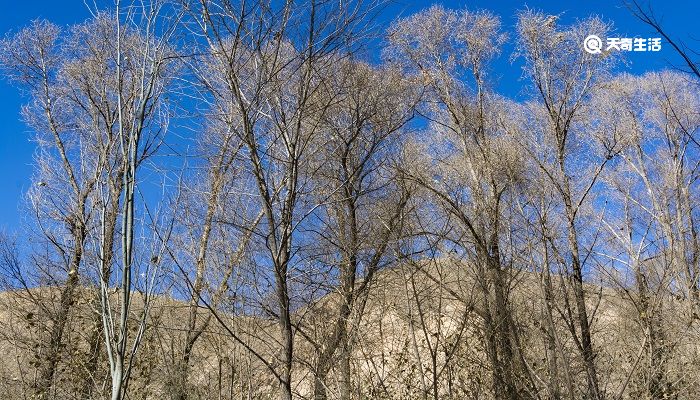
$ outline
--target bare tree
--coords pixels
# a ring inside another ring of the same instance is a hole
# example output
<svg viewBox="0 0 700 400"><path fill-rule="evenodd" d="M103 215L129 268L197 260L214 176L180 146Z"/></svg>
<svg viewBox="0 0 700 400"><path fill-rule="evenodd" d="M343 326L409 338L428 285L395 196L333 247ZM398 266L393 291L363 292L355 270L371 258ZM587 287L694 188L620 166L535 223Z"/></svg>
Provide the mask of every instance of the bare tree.
<svg viewBox="0 0 700 400"><path fill-rule="evenodd" d="M596 368L589 315L584 286L584 275L586 255L582 248L582 228L578 225L584 206L603 169L619 150L614 141L604 142L601 147L602 151L592 168L590 164L578 164L579 153L574 152L586 133L586 105L593 93L600 87L598 83L605 78L614 56L600 57L583 52L577 47L591 31L603 35L609 28L599 20L591 19L565 29L558 28L556 17L528 11L520 14L518 28L520 53L526 60L525 72L532 81L541 103L542 111L535 111L543 117L536 122L543 133L540 138L552 153L536 152L536 144L531 142L523 146L532 156L555 190L563 208L568 246L566 253L574 299L576 326L571 332L578 345L584 360L588 385L588 396L595 399L603 397ZM576 170L587 174L581 176Z"/></svg>
<svg viewBox="0 0 700 400"><path fill-rule="evenodd" d="M118 400L125 398L134 359L144 333L148 316L150 296L155 287L155 275L148 274L143 293L143 306L135 334L130 339L129 330L132 296L135 285L132 275L135 262L134 239L135 235L136 173L144 157L150 154L167 129L168 113L163 99L168 87L174 53L169 42L178 21L166 21L164 14L167 10L162 2L144 3L121 8L121 3L117 2L115 15L106 18L107 30L111 33L110 50L104 63L114 75L114 85L110 88L117 105L115 122L119 155L116 160L118 168L102 170L101 183L108 188L113 179L108 173L118 171L122 180L120 210L121 226L119 231L121 256L119 268L118 301L118 311L112 309L110 294L110 275L100 274L101 311L106 349L110 367L111 385L111 399ZM110 226L108 206L115 204L114 190L101 190L104 196L101 200L101 218L98 251L101 264L100 272L112 270L108 263L111 252ZM154 265L162 257L156 253Z"/></svg>
<svg viewBox="0 0 700 400"><path fill-rule="evenodd" d="M3 62L29 91L33 99L25 111L27 122L38 132L37 139L40 149L37 156L36 186L29 194L39 230L66 262L66 278L63 283L58 308L50 318L53 323L45 349L36 388L38 397L47 397L53 388L55 372L60 361L65 328L79 283L80 265L86 257L88 243L87 236L92 226L94 197L102 169L114 161L113 154L116 143L113 130L115 104L108 99L104 88L110 81L105 72L105 47L111 40L104 29L104 19L99 19L77 27L62 39L58 27L46 22L39 21L3 43L4 53ZM67 230L71 239L64 243L61 237L61 229ZM87 44L92 46L92 52L85 52L80 48ZM55 224L64 222L65 229Z"/></svg>
<svg viewBox="0 0 700 400"><path fill-rule="evenodd" d="M610 274L634 307L645 352L640 386L649 398L659 399L674 396L673 380L677 379L672 367L672 353L683 346L683 338L690 334L680 327L666 316L671 308L671 299L680 294L687 306L689 321L680 325L688 328L696 317L697 247L694 237L696 220L689 211L693 207L694 177L697 173L694 137L699 122L694 113L685 110L696 109L698 100L693 84L680 74L666 72L638 77L624 76L613 80L604 96L599 96L601 117L607 132L613 132L622 142L622 163L605 178L611 193L608 197L612 209L621 210L607 213L604 223L611 238L611 245L605 254L619 268L620 263L632 274L631 283L614 273Z"/></svg>
<svg viewBox="0 0 700 400"><path fill-rule="evenodd" d="M637 17L659 31L684 58L692 73L657 72L638 76L616 74L617 53L587 54L580 44L589 33L605 36L611 27L595 17L561 27L558 17L526 10L518 15L513 57L521 59L529 98L507 99L496 92L490 70L508 41L497 16L486 11L449 10L437 5L391 24L379 58L372 55L381 41L369 33L383 2L225 0L118 2L114 8L64 30L41 20L0 42L0 66L29 99L22 114L36 142L35 171L27 197L26 243L0 235L0 394L9 398L209 398L352 399L356 398L657 399L692 397L700 388L697 378L700 302L700 239L698 232L700 102L696 69L687 47L668 38L651 10L633 1L630 7Z"/></svg>
<svg viewBox="0 0 700 400"><path fill-rule="evenodd" d="M241 180L242 149L243 145L228 123L223 109L212 113L209 126L203 128L203 133L199 135L198 158L203 158L203 165L194 165L195 174L187 182L183 182L182 195L185 199L179 211L178 224L185 229L171 247L180 247L171 252L184 280L189 301L187 318L183 328L185 332L181 350L175 362L172 386L173 398L184 399L188 396L189 367L196 344L210 324L213 316L209 311L202 316L202 298L212 309L217 309L231 288L231 280L239 273L255 229L262 218L261 212L257 216L247 215L249 206L241 192L246 183ZM208 74L199 69L197 74Z"/></svg>
<svg viewBox="0 0 700 400"><path fill-rule="evenodd" d="M254 235L265 240L262 254L273 273L275 308L265 310L276 319L279 327L279 349L274 364L265 361L278 381L280 398L292 399L292 368L294 349L294 333L290 281L294 268L295 240L297 228L309 214L310 207L304 198L306 181L302 174L310 160L312 138L318 132L320 122L334 98L323 90L325 83L322 72L330 67L335 60L335 53L351 45L359 22L363 20L362 4L342 5L312 1L307 4L286 3L279 5L266 2L242 3L202 1L196 13L201 34L207 46L207 52L219 68L220 80L202 79L207 85L219 110L225 110L228 124L244 145L249 170L258 192L256 201L264 216Z"/></svg>
<svg viewBox="0 0 700 400"><path fill-rule="evenodd" d="M340 59L329 71L329 87L332 97L337 98L324 115L320 134L323 148L312 173L318 181L317 195L322 206L318 216L320 223L318 242L322 265L329 265L327 282L332 285L324 290L337 299L325 303L320 318L332 318L331 328L313 343L318 355L314 369L314 399L325 399L330 382L326 379L333 366L337 365L339 399L350 399L353 392L350 363L353 341L367 294L377 269L389 263L389 244L398 237L410 193L408 188L403 188L391 166L392 151L397 152L399 131L411 117L413 106L417 98L411 81L404 79L398 70L378 69L357 61Z"/></svg>
<svg viewBox="0 0 700 400"><path fill-rule="evenodd" d="M697 53L687 46L683 41L672 38L657 17L654 11L650 5L644 7L638 0L624 1L623 2L630 12L641 21L653 29L659 34L671 45L674 50L682 59L689 69L689 73L693 74L695 77L700 78L700 67L697 61L692 58Z"/></svg>
<svg viewBox="0 0 700 400"><path fill-rule="evenodd" d="M432 155L430 159L405 169L407 176L425 188L442 208L443 218L449 218L455 225L447 238L473 266L482 298L480 315L483 319L487 354L492 369L493 389L495 398L519 398L530 395L528 388L529 383L520 360L517 336L508 297L510 268L506 253L501 250L505 201L519 180L519 159L505 141L494 118L500 105L498 97L489 90L486 78L488 62L497 55L505 38L500 31L500 20L488 12L447 11L438 6L399 22L391 30L389 35L393 48L388 57L397 57L423 78L430 91L430 98L426 101L425 114L435 132L431 149L424 148L417 151Z"/></svg>

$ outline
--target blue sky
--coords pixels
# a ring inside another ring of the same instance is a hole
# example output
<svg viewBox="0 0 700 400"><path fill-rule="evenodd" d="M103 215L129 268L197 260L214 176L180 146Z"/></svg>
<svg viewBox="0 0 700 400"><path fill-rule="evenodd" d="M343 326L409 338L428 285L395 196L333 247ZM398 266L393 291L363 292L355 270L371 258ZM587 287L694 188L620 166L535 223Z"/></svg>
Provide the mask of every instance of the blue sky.
<svg viewBox="0 0 700 400"><path fill-rule="evenodd" d="M631 16L620 1L545 0L531 1L501 0L449 1L392 1L381 16L382 20L389 21L401 16L406 16L434 4L441 4L449 8L487 9L501 16L505 30L512 31L515 21L516 12L526 7L561 16L563 25L595 14L614 24L617 37L656 37L649 28ZM18 117L23 101L19 93L4 79L0 79L0 170L5 175L0 184L0 230L10 233L19 231L22 217L19 210L23 194L30 184L34 146L30 140L31 135ZM60 25L67 25L83 21L89 14L82 0L50 1L0 0L0 30L2 34L20 29L35 18L44 18ZM696 49L700 49L700 2L691 0L652 0L651 5L667 30L674 37L685 41ZM521 95L520 68L509 61L510 51L508 46L494 67L497 91L514 98ZM630 53L627 72L638 74L646 71L665 68L672 64L683 65L668 45L657 53ZM97 2L108 7L112 2Z"/></svg>

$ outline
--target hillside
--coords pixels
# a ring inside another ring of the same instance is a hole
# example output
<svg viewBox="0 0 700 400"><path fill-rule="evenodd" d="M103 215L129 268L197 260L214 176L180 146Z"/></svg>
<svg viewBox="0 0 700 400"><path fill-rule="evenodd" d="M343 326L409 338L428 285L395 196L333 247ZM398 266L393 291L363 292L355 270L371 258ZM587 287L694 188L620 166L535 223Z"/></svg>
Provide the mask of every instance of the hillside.
<svg viewBox="0 0 700 400"><path fill-rule="evenodd" d="M491 376L484 350L484 337L482 321L483 301L474 289L476 283L465 266L446 260L382 270L371 288L360 320L353 316L356 326L350 362L356 398L387 399L419 399L434 386L440 399L489 398ZM274 322L255 316L237 317L220 312L227 329L213 319L202 335L190 364L191 376L186 388L192 398L238 398L269 399L275 394L276 386L263 363L232 336L230 330L257 354L267 359L274 360L272 349L279 336ZM620 291L589 284L595 341L599 366L615 385L605 388L611 396L627 385L622 399L635 398L636 382L644 372L644 337L635 323L634 309ZM43 288L1 293L0 394L4 400L22 399L32 386L35 342L41 339L47 326L40 318L42 311L31 305L39 298L44 302L56 295L57 289ZM176 349L183 339L188 304L158 295L152 303L147 332L133 369L133 379L129 391L131 398L165 399L174 385L182 384L173 368ZM89 398L103 398L106 394L99 390L109 378L107 361L101 351L95 370L86 370L95 313L92 290L83 289L70 320L70 330L56 379L60 382L52 398L73 399L85 378L96 382ZM520 272L513 275L511 295L523 359L534 377L546 377L547 350L541 336L543 312L538 292L541 288L539 274ZM296 315L296 326L302 330L295 335L294 392L298 398L312 398L313 367L318 351L311 343L329 334L329 308L339 297L330 293ZM669 301L665 329L669 352L667 367L682 384L678 398L686 398L700 389L693 373L700 365L697 326L686 326L681 304ZM562 339L563 355L576 353L575 343ZM568 359L571 376L584 373L582 367ZM557 323L561 338L568 338L566 326L560 318ZM133 313L135 322L143 303L137 296ZM202 306L199 317L204 319L210 312ZM555 301L563 307L562 292ZM574 387L578 397L586 389ZM333 399L335 389L331 386L328 391Z"/></svg>

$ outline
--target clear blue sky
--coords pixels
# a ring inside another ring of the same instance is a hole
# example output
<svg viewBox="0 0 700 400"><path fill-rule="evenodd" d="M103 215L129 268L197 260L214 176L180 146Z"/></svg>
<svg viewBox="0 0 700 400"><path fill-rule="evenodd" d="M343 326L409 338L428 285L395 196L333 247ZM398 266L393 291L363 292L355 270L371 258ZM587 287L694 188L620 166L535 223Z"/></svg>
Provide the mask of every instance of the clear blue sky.
<svg viewBox="0 0 700 400"><path fill-rule="evenodd" d="M561 14L561 22L565 24L595 14L615 24L617 37L654 37L650 29L632 17L619 0L559 0L544 0L530 1L500 0L448 1L439 2L398 0L392 2L382 15L382 20L392 20L400 16L405 16L436 3L452 8L488 9L501 16L505 30L511 31L514 25L516 12L526 7L554 14ZM0 79L0 170L4 176L0 183L0 229L10 233L17 232L21 221L19 209L23 194L30 184L34 146L30 141L30 134L18 117L23 102L17 90L9 85L5 79ZM0 34L16 31L37 18L44 18L60 25L66 25L82 21L89 16L82 0L0 0ZM700 0L651 0L651 4L667 30L672 36L684 40L694 48L700 51ZM670 64L683 65L667 45L660 53L630 53L628 72L637 73L666 67ZM520 68L509 63L509 49L498 61L494 71L498 79L498 90L503 94L514 97L520 94ZM107 7L113 3L97 1Z"/></svg>

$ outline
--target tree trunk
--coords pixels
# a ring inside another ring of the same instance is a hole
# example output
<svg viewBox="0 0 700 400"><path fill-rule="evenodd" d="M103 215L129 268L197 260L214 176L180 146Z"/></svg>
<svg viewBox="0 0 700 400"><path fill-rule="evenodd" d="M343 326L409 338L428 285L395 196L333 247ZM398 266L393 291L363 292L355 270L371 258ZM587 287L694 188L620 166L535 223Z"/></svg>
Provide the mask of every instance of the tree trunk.
<svg viewBox="0 0 700 400"><path fill-rule="evenodd" d="M483 296L486 302L484 320L486 339L486 346L487 356L492 367L492 384L495 398L499 400L515 400L520 399L516 383L516 360L513 354L509 310L504 278L500 265L500 258L497 245L491 239L492 245L487 249L482 246L477 250L478 258L482 261L478 262L485 267L482 272L486 275L486 283L482 285Z"/></svg>
<svg viewBox="0 0 700 400"><path fill-rule="evenodd" d="M339 359L339 384L340 400L350 400L352 396L352 383L351 378L350 355L350 350L347 346L347 340L344 346L341 351Z"/></svg>
<svg viewBox="0 0 700 400"><path fill-rule="evenodd" d="M86 373L83 380L81 392L81 398L84 400L89 400L93 398L93 390L95 386L94 375L98 369L102 346L104 339L103 322L101 312L96 312L92 324L92 328L88 343L90 353L85 367ZM114 236L117 222L119 206L119 200L121 189L121 185L117 184L111 188L112 192L110 207L106 215L105 222L105 232L101 275L101 279L108 283L111 276L111 266L114 254ZM100 290L98 289L95 294L94 302L96 310L101 310ZM117 177L121 180L121 174Z"/></svg>
<svg viewBox="0 0 700 400"><path fill-rule="evenodd" d="M70 221L73 228L73 237L75 240L75 246L66 281L60 296L59 307L53 319L53 324L50 333L48 344L45 348L46 352L39 370L35 392L37 399L47 399L51 390L57 366L61 359L61 355L63 347L63 337L70 311L74 303L75 291L79 283L78 272L83 253L83 245L86 233L82 221ZM82 201L78 208L82 209Z"/></svg>
<svg viewBox="0 0 700 400"><path fill-rule="evenodd" d="M561 398L560 389L560 382L558 368L558 359L557 354L559 350L556 341L556 333L553 321L553 303L554 299L548 262L545 262L542 280L542 284L545 310L544 313L543 323L545 327L545 342L548 370L549 375L548 384L550 395L553 400L558 400Z"/></svg>
<svg viewBox="0 0 700 400"><path fill-rule="evenodd" d="M287 262L286 260L276 268L277 277L276 282L276 289L279 311L279 319L278 323L281 337L281 345L279 358L282 365L280 375L280 380L279 385L280 391L279 395L281 400L292 400L292 388L291 384L293 353L293 333L291 320L290 305L287 283Z"/></svg>
<svg viewBox="0 0 700 400"><path fill-rule="evenodd" d="M585 301L585 291L583 285L583 276L582 267L580 261L579 247L573 217L573 212L569 211L569 227L568 239L572 257L572 276L574 293L578 323L581 335L581 342L584 364L586 371L588 390L590 398L594 400L598 400L602 399L598 383L597 370L595 364L595 354L593 348L590 328ZM571 210L569 201L567 207L570 211Z"/></svg>

